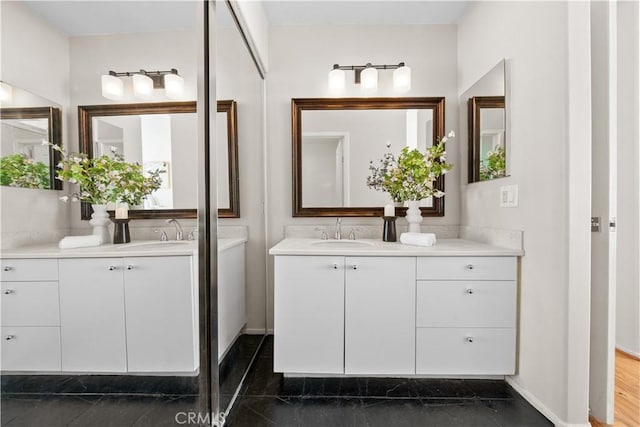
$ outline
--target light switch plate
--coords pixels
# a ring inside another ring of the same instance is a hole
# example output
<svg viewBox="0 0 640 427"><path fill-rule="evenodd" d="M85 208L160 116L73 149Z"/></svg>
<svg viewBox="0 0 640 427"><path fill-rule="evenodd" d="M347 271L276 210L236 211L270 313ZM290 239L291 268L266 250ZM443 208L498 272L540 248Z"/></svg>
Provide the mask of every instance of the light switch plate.
<svg viewBox="0 0 640 427"><path fill-rule="evenodd" d="M500 207L518 207L518 185L510 185L506 186L500 186Z"/></svg>

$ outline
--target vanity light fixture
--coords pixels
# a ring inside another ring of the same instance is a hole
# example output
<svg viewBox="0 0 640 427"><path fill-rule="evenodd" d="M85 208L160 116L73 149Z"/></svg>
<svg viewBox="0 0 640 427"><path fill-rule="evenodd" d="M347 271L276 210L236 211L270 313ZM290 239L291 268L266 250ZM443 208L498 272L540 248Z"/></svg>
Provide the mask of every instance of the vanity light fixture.
<svg viewBox="0 0 640 427"><path fill-rule="evenodd" d="M378 83L378 70L394 70L393 79L395 90L400 93L407 92L411 87L411 69L402 62L396 65L373 65L369 63L362 65L341 66L338 64L333 64L333 68L329 73L329 89L334 92L344 89L345 85L345 70L351 70L355 71L355 84L361 84L363 92L368 93L376 91Z"/></svg>
<svg viewBox="0 0 640 427"><path fill-rule="evenodd" d="M106 75L102 75L102 94L105 98L115 100L121 100L124 96L124 86L122 77L132 77L133 85L133 95L138 98L147 99L153 94L154 89L165 89L165 95L170 99L177 99L181 98L184 91L184 79L178 75L177 69L173 68L167 71L148 71L141 69L135 72L119 72L111 71Z"/></svg>

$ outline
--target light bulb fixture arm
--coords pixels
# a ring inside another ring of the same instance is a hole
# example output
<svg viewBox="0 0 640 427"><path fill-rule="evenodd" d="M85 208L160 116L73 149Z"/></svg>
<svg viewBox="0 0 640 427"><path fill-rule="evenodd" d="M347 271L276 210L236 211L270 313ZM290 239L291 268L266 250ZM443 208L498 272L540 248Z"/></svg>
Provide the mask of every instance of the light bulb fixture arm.
<svg viewBox="0 0 640 427"><path fill-rule="evenodd" d="M153 85L154 89L160 89L164 88L164 76L168 74L173 74L178 75L178 69L173 68L169 70L147 71L141 68L139 71L125 72L117 72L110 70L108 74L115 77L130 77L134 75L145 75L153 80Z"/></svg>
<svg viewBox="0 0 640 427"><path fill-rule="evenodd" d="M397 64L386 64L374 65L370 63L363 65L356 65L342 66L338 64L333 64L333 69L346 70L351 70L355 71L355 83L360 85L360 76L362 71L367 68L374 68L380 70L394 70L405 66L405 62L401 62Z"/></svg>

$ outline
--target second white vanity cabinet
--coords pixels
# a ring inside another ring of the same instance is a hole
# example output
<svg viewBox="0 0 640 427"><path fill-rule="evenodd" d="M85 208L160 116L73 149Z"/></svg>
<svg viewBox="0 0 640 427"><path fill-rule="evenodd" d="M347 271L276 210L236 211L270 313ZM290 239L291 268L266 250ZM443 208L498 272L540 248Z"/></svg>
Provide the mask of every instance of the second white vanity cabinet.
<svg viewBox="0 0 640 427"><path fill-rule="evenodd" d="M62 370L73 372L190 372L195 370L195 356L193 296L193 269L191 256L166 256L160 257L102 258L59 259L59 272L62 354Z"/></svg>

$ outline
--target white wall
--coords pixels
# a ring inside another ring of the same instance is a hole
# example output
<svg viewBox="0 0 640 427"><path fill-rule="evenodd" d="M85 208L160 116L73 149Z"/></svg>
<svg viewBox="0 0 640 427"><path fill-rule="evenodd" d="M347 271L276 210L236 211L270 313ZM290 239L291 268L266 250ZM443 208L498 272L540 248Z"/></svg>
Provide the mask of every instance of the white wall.
<svg viewBox="0 0 640 427"><path fill-rule="evenodd" d="M576 93L588 95L588 62L578 71L574 70L569 47L574 35L585 39L587 44L579 53L588 55L588 32L583 34L585 21L588 31L588 11L580 10L576 22L574 14L566 2L477 2L471 4L458 26L458 53L459 93L463 93L504 57L509 58L511 98L510 167L511 177L489 181L462 185L461 226L524 230L524 256L520 264L518 373L511 379L514 386L556 423L568 422L582 425L587 422L586 387L588 379L588 304L580 308L587 321L572 318L571 299L576 283L581 287L578 297L588 299L588 203L581 212L575 212L571 197L584 196L589 200L588 166L590 153L590 125L587 113L585 122L574 121L572 79L576 86ZM508 184L519 184L519 208L499 208L499 187ZM574 165L573 158L578 132L588 136L580 141L586 160L583 168ZM574 327L582 333L580 344L572 350ZM460 141L467 141L466 123L460 123ZM585 272L579 282L574 270L575 260ZM466 162L466 143L460 143L461 163ZM572 380L577 369L581 379L579 390ZM587 189L586 193L568 193L578 185ZM571 242L584 246L583 252L577 254ZM574 226L583 231L573 240ZM575 181L575 175L585 178L582 183ZM577 32L569 36L572 24ZM579 111L583 120L585 111Z"/></svg>
<svg viewBox="0 0 640 427"><path fill-rule="evenodd" d="M231 0L230 4L239 21L240 26L248 42L255 54L256 60L264 74L268 71L269 65L269 23L261 1L249 0ZM222 3L218 0L218 8Z"/></svg>
<svg viewBox="0 0 640 427"><path fill-rule="evenodd" d="M34 14L21 2L8 2L2 1L0 5L0 79L10 84L50 100L63 107L63 143L67 142L69 134L66 117L69 111L69 53L67 37ZM0 245L3 249L37 242L56 241L66 234L69 228L68 213L70 207L58 199L63 192L57 191L0 187L1 211Z"/></svg>
<svg viewBox="0 0 640 427"><path fill-rule="evenodd" d="M263 147L263 104L264 82L260 76L236 28L217 28L216 74L216 95L219 100L234 99L237 104L237 122L240 196L240 219L220 218L218 224L222 226L235 226L242 225L248 227L249 237L246 248L247 252L247 327L250 332L264 330L265 324L265 260L266 254L264 224L264 170Z"/></svg>
<svg viewBox="0 0 640 427"><path fill-rule="evenodd" d="M291 98L328 97L327 75L333 64L355 65L370 62L378 64L392 64L404 61L412 68L412 89L404 96L446 96L445 117L445 130L457 129L458 115L456 69L456 27L452 25L370 26L329 26L272 26L269 36L269 72L267 78L267 117L268 231L268 247L272 246L284 237L284 227L288 224L321 224L332 226L336 220L329 218L292 218L291 137ZM446 178L446 203L445 216L441 218L425 218L422 224L459 224L459 177L454 174ZM378 96L398 96L392 90L392 72L380 70ZM353 73L348 72L345 96L360 96L359 87L353 86ZM358 218L345 221L347 225L355 222L382 226L379 219ZM272 277L270 277L268 304L270 328L272 326ZM450 157L456 168L466 167L459 163L457 154ZM460 144L460 138L451 143Z"/></svg>
<svg viewBox="0 0 640 427"><path fill-rule="evenodd" d="M638 263L640 256L640 151L639 146L640 124L640 110L639 106L640 86L639 78L640 72L639 60L640 36L638 31L640 7L637 1L618 1L618 107L618 200L617 213L618 217L617 250L617 296L616 347L640 357L640 273Z"/></svg>

